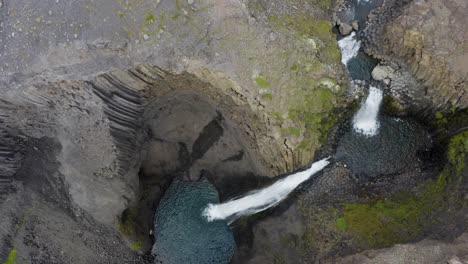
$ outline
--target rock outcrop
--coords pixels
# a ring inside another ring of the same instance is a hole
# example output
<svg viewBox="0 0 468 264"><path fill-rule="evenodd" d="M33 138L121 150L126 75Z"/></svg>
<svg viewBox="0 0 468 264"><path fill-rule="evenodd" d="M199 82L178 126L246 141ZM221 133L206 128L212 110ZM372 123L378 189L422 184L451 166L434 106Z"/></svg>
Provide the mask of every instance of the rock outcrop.
<svg viewBox="0 0 468 264"><path fill-rule="evenodd" d="M466 46L468 35L466 10L468 6L465 0L454 0L444 1L440 0L432 1L417 0L411 1L395 1L387 0L383 6L370 14L370 26L366 29L364 34L366 51L379 58L390 60L396 60L406 64L415 77L421 82L421 87L426 90L425 97L432 102L432 106L443 108L449 105L465 109L468 105L468 50Z"/></svg>

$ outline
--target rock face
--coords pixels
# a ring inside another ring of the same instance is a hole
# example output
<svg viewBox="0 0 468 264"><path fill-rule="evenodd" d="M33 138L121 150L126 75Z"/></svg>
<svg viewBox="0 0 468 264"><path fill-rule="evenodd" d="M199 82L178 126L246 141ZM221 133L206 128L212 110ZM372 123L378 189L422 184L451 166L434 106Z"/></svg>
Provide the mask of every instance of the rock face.
<svg viewBox="0 0 468 264"><path fill-rule="evenodd" d="M371 15L370 26L366 31L366 50L375 56L389 60L398 60L408 65L410 70L422 83L422 87L427 87L426 96L434 106L442 107L448 104L461 108L468 107L467 81L468 77L468 52L466 46L468 31L466 25L468 21L466 14L467 2L463 0L434 1L413 0L415 1L385 1L385 5Z"/></svg>

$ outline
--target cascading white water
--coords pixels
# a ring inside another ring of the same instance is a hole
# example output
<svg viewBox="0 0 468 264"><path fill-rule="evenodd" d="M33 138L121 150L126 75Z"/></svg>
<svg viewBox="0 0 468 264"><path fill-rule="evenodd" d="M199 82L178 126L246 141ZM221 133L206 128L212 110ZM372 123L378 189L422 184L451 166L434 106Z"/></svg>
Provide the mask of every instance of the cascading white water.
<svg viewBox="0 0 468 264"><path fill-rule="evenodd" d="M310 168L304 171L296 173L276 182L270 186L263 189L254 191L243 197L219 204L209 204L203 213L207 220L211 221L223 219L227 219L231 223L241 216L254 214L267 209L278 204L281 201L299 185L303 182L307 180L313 175L321 170L330 163L327 158L314 163Z"/></svg>
<svg viewBox="0 0 468 264"><path fill-rule="evenodd" d="M356 132L363 134L367 136L372 136L377 134L379 128L378 115L379 109L383 98L383 94L382 90L371 86L369 92L369 94L365 102L361 107L356 114L353 119L353 127Z"/></svg>
<svg viewBox="0 0 468 264"><path fill-rule="evenodd" d="M338 41L338 46L340 47L342 58L341 57L342 64L346 66L349 60L350 60L358 54L360 47L361 43L356 38L356 33L352 32L349 36L345 37Z"/></svg>

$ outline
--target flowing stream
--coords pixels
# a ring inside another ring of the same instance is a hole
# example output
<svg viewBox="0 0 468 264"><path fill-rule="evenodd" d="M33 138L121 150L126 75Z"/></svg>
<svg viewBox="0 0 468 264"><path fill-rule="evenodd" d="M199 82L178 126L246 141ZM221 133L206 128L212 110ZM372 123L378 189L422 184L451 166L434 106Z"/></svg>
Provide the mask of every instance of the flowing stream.
<svg viewBox="0 0 468 264"><path fill-rule="evenodd" d="M378 132L379 126L378 115L383 96L383 92L379 89L371 86L369 90L369 94L365 102L356 114L353 119L353 127L356 132L363 134L367 136L374 136Z"/></svg>
<svg viewBox="0 0 468 264"><path fill-rule="evenodd" d="M310 178L311 176L320 171L330 163L327 158L316 162L307 170L293 174L283 179L278 181L270 186L253 192L243 197L219 204L209 204L202 214L210 221L227 219L231 223L241 216L254 214L274 206L284 199L299 185Z"/></svg>

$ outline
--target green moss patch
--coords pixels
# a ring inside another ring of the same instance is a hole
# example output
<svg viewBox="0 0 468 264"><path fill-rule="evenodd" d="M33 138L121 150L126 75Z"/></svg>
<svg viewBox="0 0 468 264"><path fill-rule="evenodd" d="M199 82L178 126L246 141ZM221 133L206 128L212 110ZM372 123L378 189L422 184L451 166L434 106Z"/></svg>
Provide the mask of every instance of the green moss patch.
<svg viewBox="0 0 468 264"><path fill-rule="evenodd" d="M311 141L316 141L315 136L319 134L319 143L323 143L326 139L329 129L335 125L339 118L336 114L331 113L336 105L336 96L328 89L319 87L303 93L300 98L298 97L292 99L296 102L290 104L296 106L289 111L289 117L293 120L297 121L305 127L305 139Z"/></svg>
<svg viewBox="0 0 468 264"><path fill-rule="evenodd" d="M325 12L328 11L330 4L330 0L315 0L314 3Z"/></svg>
<svg viewBox="0 0 468 264"><path fill-rule="evenodd" d="M402 109L400 101L396 98L392 96L385 96L383 99L383 109L385 113L392 116L400 114L403 112L403 107Z"/></svg>
<svg viewBox="0 0 468 264"><path fill-rule="evenodd" d="M264 88L265 88L269 87L269 83L266 80L259 76L260 77L256 77L255 80L257 84Z"/></svg>
<svg viewBox="0 0 468 264"><path fill-rule="evenodd" d="M346 221L344 217L339 217L341 218L337 218L335 222L336 224L336 228L337 226L338 230L342 231L346 231L348 227L347 226Z"/></svg>
<svg viewBox="0 0 468 264"><path fill-rule="evenodd" d="M126 209L123 213L119 220L117 222L117 229L124 235L128 237L133 236L135 235L136 231L136 220L138 216L138 211L135 209Z"/></svg>
<svg viewBox="0 0 468 264"><path fill-rule="evenodd" d="M273 99L273 95L270 93L264 93L261 95L262 99L268 100L272 100Z"/></svg>
<svg viewBox="0 0 468 264"><path fill-rule="evenodd" d="M279 17L273 16L268 18L276 29L286 28L291 31L296 32L298 38L306 37L314 39L319 41L317 48L318 48L318 59L325 64L339 64L340 62L341 54L336 41L336 37L332 32L332 26L330 21L326 19L316 19L307 14L298 13L293 15L283 15Z"/></svg>
<svg viewBox="0 0 468 264"><path fill-rule="evenodd" d="M133 242L131 246L131 248L135 251L141 251L142 249L143 242L140 240L136 240L138 241Z"/></svg>
<svg viewBox="0 0 468 264"><path fill-rule="evenodd" d="M16 264L17 262L17 251L18 250L14 249L12 250L11 250L7 258L3 263L4 264Z"/></svg>
<svg viewBox="0 0 468 264"><path fill-rule="evenodd" d="M449 131L468 126L468 109L460 110L458 112L456 108L451 107L448 109L443 109L435 112L433 118L432 125L437 128L442 130Z"/></svg>
<svg viewBox="0 0 468 264"><path fill-rule="evenodd" d="M148 13L145 19L147 25L151 24L155 21L155 17L153 13Z"/></svg>
<svg viewBox="0 0 468 264"><path fill-rule="evenodd" d="M466 156L468 153L468 131L464 131L452 137L448 147L448 153L447 157L449 162L453 167L456 175L460 175L463 169L465 168L466 164L465 165Z"/></svg>
<svg viewBox="0 0 468 264"><path fill-rule="evenodd" d="M127 239L130 248L136 251L141 251L143 247L143 239L138 231L139 211L135 208L129 208L123 212L121 217L117 220L116 227L119 232Z"/></svg>

